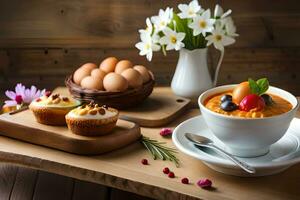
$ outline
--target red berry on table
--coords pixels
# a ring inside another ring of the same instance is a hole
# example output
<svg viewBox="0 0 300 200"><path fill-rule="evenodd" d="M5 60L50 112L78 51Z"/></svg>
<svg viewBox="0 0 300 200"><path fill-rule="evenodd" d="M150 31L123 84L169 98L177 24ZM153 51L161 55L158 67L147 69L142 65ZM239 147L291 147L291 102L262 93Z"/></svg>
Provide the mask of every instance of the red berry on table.
<svg viewBox="0 0 300 200"><path fill-rule="evenodd" d="M170 171L168 167L165 167L163 170L164 175L165 174L168 174Z"/></svg>
<svg viewBox="0 0 300 200"><path fill-rule="evenodd" d="M197 183L198 186L202 188L208 188L212 186L212 181L208 179L200 179Z"/></svg>
<svg viewBox="0 0 300 200"><path fill-rule="evenodd" d="M174 178L175 176L176 175L172 172L169 172L168 177L170 178Z"/></svg>
<svg viewBox="0 0 300 200"><path fill-rule="evenodd" d="M252 94L245 96L242 100L239 105L239 109L243 111L247 111L247 112L253 109L257 109L255 110L258 111L263 110L265 106L265 102L264 102L263 98L255 94Z"/></svg>
<svg viewBox="0 0 300 200"><path fill-rule="evenodd" d="M148 165L148 160L146 159L142 159L141 162L143 165Z"/></svg>
<svg viewBox="0 0 300 200"><path fill-rule="evenodd" d="M189 184L189 179L185 177L186 178L182 178L181 182L184 184Z"/></svg>

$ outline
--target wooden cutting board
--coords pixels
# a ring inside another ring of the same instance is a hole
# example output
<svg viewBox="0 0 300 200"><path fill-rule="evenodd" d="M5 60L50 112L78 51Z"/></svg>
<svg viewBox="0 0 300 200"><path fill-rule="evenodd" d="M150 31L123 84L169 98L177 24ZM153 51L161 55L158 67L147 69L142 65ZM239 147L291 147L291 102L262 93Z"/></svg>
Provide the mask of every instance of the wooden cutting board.
<svg viewBox="0 0 300 200"><path fill-rule="evenodd" d="M120 118L123 119L138 123L140 126L149 127L156 127L165 125L171 122L178 117L187 110L190 100L182 97L179 97L173 94L170 88L166 87L155 87L152 94L143 102L129 109L120 111ZM67 88L63 87L58 87L52 92L70 96L69 92L68 92Z"/></svg>
<svg viewBox="0 0 300 200"><path fill-rule="evenodd" d="M125 146L136 141L141 137L140 128L136 123L130 122L123 120L118 120L117 125L113 131L113 132L107 135L98 137L88 137L76 135L69 131L67 127L63 126L49 126L37 123L31 111L27 110L13 115L6 114L0 115L0 135L2 135L36 144L53 148L76 154L91 155L99 154L111 151Z"/></svg>

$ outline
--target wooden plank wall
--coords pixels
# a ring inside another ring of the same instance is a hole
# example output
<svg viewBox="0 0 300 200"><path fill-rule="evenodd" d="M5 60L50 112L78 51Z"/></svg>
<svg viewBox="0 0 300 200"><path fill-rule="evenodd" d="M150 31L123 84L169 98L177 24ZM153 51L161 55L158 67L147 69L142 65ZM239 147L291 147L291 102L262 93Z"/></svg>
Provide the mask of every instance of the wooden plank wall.
<svg viewBox="0 0 300 200"><path fill-rule="evenodd" d="M13 87L18 81L27 84L35 84L41 87L52 88L63 83L65 76L85 62L94 62L98 63L106 56L114 55L120 58L128 58L137 63L144 64L153 70L159 84L169 84L176 65L178 54L171 51L166 58L161 54L155 54L153 62L149 63L144 57L140 57L134 45L138 40L138 29L144 26L146 17L157 14L158 10L167 6L175 7L179 3L189 1L171 0L84 0L28 0L24 1L16 0L2 0L0 6L0 91ZM226 49L225 57L219 77L218 84L234 83L242 81L250 77L256 78L264 76L268 76L272 84L289 90L295 94L300 95L300 48L299 34L300 30L300 4L298 0L245 0L241 1L231 0L201 0L201 5L212 8L217 3L221 4L225 9L232 8L239 36L235 45ZM218 56L218 51L211 50L209 56L211 66L215 66Z"/></svg>

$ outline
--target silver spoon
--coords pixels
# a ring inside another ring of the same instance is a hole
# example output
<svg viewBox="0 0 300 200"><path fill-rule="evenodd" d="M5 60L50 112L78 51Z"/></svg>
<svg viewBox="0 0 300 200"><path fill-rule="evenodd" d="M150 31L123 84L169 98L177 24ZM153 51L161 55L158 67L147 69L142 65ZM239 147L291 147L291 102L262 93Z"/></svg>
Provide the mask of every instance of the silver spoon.
<svg viewBox="0 0 300 200"><path fill-rule="evenodd" d="M211 148L219 153L223 156L230 159L232 161L240 167L245 171L249 173L253 174L257 171L255 169L244 162L236 158L232 155L226 152L215 145L214 146L214 142L208 138L194 134L190 133L185 133L185 137L189 140L195 144L199 146Z"/></svg>

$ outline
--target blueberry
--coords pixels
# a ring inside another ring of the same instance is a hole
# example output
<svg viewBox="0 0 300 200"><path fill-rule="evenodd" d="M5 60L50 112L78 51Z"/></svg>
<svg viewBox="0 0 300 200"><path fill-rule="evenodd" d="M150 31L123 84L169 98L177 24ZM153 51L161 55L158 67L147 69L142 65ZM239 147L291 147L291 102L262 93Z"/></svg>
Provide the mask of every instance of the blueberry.
<svg viewBox="0 0 300 200"><path fill-rule="evenodd" d="M232 101L232 96L230 95L226 95L228 94L224 95L221 97L221 102L230 101Z"/></svg>
<svg viewBox="0 0 300 200"><path fill-rule="evenodd" d="M238 107L236 104L231 101L225 101L221 103L221 106L220 106L222 110L227 111L233 111L237 109Z"/></svg>
<svg viewBox="0 0 300 200"><path fill-rule="evenodd" d="M266 105L268 105L268 106L273 104L274 102L271 96L267 94L264 94L260 96L263 98L263 99Z"/></svg>

